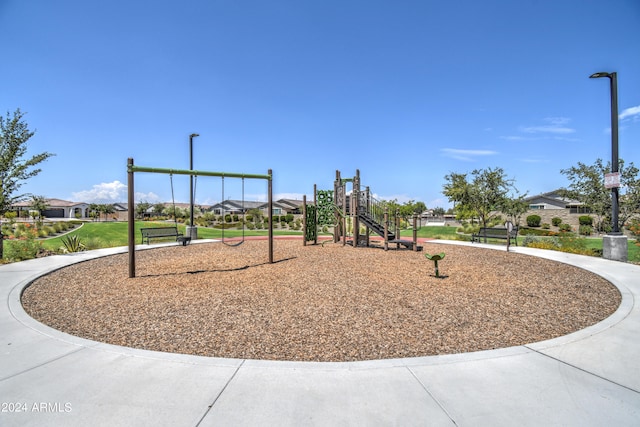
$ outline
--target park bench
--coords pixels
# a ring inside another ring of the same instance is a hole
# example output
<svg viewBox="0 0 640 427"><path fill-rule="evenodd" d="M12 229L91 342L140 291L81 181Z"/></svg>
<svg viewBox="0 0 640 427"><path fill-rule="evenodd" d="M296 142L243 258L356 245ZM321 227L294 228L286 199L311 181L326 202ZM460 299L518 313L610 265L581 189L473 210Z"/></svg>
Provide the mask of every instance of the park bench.
<svg viewBox="0 0 640 427"><path fill-rule="evenodd" d="M480 242L480 239L496 239L509 240L509 243L514 242L517 247L517 237L518 227L513 227L510 233L506 228L499 228L481 227L477 233L473 233L471 238L471 242Z"/></svg>
<svg viewBox="0 0 640 427"><path fill-rule="evenodd" d="M163 227L141 228L142 242L143 244L146 238L146 243L149 244L151 238L173 237L184 246L191 240L190 237L186 237L181 233L179 233L177 227L172 226L170 227Z"/></svg>

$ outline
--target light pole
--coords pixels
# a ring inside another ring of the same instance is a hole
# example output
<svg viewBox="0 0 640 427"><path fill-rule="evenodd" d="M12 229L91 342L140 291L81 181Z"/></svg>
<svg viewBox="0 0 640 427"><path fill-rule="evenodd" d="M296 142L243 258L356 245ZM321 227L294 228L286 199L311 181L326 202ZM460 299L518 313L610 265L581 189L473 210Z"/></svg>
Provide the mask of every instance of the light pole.
<svg viewBox="0 0 640 427"><path fill-rule="evenodd" d="M197 230L194 225L194 200L193 183L194 185L193 175L190 175L190 220L187 236L193 239L197 239ZM190 170L193 170L193 138L200 135L196 133L192 133L189 137L190 159Z"/></svg>
<svg viewBox="0 0 640 427"><path fill-rule="evenodd" d="M591 75L590 78L600 78L604 77L609 78L610 82L611 112L611 134L612 160L611 173L619 173L618 136L618 118L617 85L617 73L598 72ZM614 186L612 189L612 230L611 234L621 234L619 230L619 207L618 203L619 199L619 194L618 187Z"/></svg>
<svg viewBox="0 0 640 427"><path fill-rule="evenodd" d="M627 253L628 249L626 240L619 228L619 164L618 141L618 112L617 89L617 72L598 72L588 76L591 78L601 78L605 77L609 79L610 83L611 115L611 172L614 176L615 182L611 184L612 204L612 231L608 233L609 239L603 239L603 257L623 261L627 261ZM611 239L616 236L619 239Z"/></svg>

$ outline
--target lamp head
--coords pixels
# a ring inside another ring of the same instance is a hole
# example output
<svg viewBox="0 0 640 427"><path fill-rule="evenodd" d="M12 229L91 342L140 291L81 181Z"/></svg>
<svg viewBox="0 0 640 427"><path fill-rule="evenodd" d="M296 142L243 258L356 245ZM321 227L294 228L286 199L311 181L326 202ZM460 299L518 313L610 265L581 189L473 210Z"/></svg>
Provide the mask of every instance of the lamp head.
<svg viewBox="0 0 640 427"><path fill-rule="evenodd" d="M190 136L191 138L200 136L200 135L196 133L192 133Z"/></svg>
<svg viewBox="0 0 640 427"><path fill-rule="evenodd" d="M610 78L612 74L613 73L602 72L598 72L593 74L588 78L599 78L606 77Z"/></svg>

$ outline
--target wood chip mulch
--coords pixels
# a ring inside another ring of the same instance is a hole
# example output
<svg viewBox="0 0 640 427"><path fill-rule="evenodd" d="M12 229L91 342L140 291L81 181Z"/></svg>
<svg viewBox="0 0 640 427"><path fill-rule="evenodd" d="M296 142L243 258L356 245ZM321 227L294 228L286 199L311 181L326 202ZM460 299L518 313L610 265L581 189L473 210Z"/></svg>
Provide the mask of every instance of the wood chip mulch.
<svg viewBox="0 0 640 427"><path fill-rule="evenodd" d="M599 276L568 265L511 252L426 243L422 252L345 247L334 243L303 247L301 241L275 240L274 264L268 264L267 241L247 241L235 248L216 243L169 247L136 252L137 277L129 280L127 253L79 263L40 278L24 291L22 300L25 310L36 319L59 330L96 341L149 350L218 357L299 361L352 361L459 353L521 345L564 335L597 323L614 312L622 301L618 289ZM439 263L441 278L435 278L433 264L423 253L447 253Z"/></svg>

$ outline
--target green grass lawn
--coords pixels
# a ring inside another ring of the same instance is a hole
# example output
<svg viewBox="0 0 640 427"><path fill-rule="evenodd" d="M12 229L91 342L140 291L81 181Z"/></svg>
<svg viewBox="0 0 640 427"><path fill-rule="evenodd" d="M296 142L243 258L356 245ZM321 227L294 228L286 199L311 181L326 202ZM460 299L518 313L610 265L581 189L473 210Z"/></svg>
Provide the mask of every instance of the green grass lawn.
<svg viewBox="0 0 640 427"><path fill-rule="evenodd" d="M128 228L126 222L90 222L72 231L66 235L77 235L89 250L104 247L126 246L128 242ZM418 229L418 237L451 240L458 240L459 236L456 232L456 227L450 226L425 226ZM136 244L141 244L140 227L173 226L173 222L161 222L137 221L135 225L135 234ZM202 227L198 227L198 237L204 239L218 239L222 237L222 231L218 229ZM66 236L59 236L41 241L45 249L56 251L63 246L62 239ZM636 241L630 240L628 244L628 258L631 262L640 263L640 247L635 245ZM602 239L595 238L593 239L585 239L587 247L602 250ZM268 234L267 230L251 230L245 229L243 233L247 236L264 236ZM301 231L274 229L274 235L300 235ZM239 237L243 234L242 230L225 230L225 238ZM405 230L400 233L403 238L412 239L412 230ZM185 226L179 223L178 227L181 233L185 233ZM11 241L5 241L5 245L11 244ZM523 239L519 237L519 245ZM164 241L171 241L170 237ZM156 239L157 243L163 240ZM497 243L504 243L502 240Z"/></svg>
<svg viewBox="0 0 640 427"><path fill-rule="evenodd" d="M453 226L426 226L419 228L417 234L419 238L430 238L443 239L456 240L456 232L457 228ZM404 230L400 232L402 237L411 239L413 235L413 230Z"/></svg>
<svg viewBox="0 0 640 427"><path fill-rule="evenodd" d="M42 241L42 246L46 249L54 251L63 246L62 239L71 235L77 235L88 249L95 249L105 247L111 247L124 246L128 245L128 226L126 222L89 222L65 235L47 239ZM135 226L135 238L136 244L141 244L141 239L140 228L170 226L174 226L174 222L162 222L136 221ZM198 237L204 239L218 239L222 237L222 230L203 227L198 227ZM224 230L224 238L240 237L244 232L240 229ZM267 236L268 230L257 230L259 231L245 229L244 236ZM300 231L274 229L274 235L301 235ZM185 234L185 226L182 224L178 224L178 228L181 233ZM152 240L155 242L160 242L164 239L159 238ZM170 237L164 241L172 241Z"/></svg>

